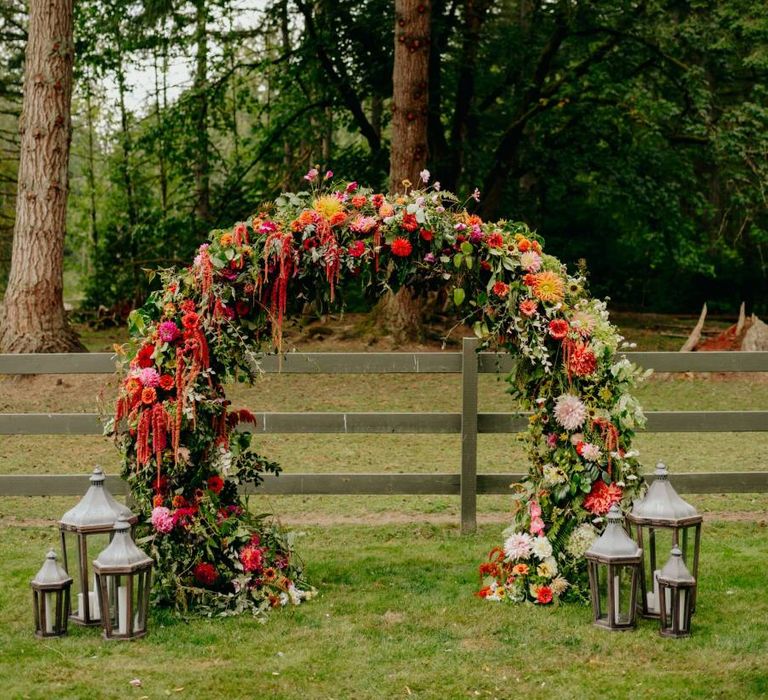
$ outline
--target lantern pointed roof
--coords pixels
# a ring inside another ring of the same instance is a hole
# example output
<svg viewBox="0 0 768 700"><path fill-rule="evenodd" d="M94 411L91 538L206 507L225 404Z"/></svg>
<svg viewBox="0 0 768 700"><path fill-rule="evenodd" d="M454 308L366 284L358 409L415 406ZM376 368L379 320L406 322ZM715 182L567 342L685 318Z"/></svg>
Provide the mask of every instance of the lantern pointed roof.
<svg viewBox="0 0 768 700"><path fill-rule="evenodd" d="M671 525L675 525L700 521L702 517L693 506L681 498L668 479L668 470L665 464L659 462L656 468L655 477L643 499L635 502L629 518L634 522L666 521Z"/></svg>
<svg viewBox="0 0 768 700"><path fill-rule="evenodd" d="M591 546L584 556L588 558L595 558L603 560L610 559L623 559L640 557L642 552L637 543L628 536L622 525L623 518L619 506L615 503L611 507L607 516L607 525L605 531Z"/></svg>
<svg viewBox="0 0 768 700"><path fill-rule="evenodd" d="M147 554L136 545L130 534L130 524L125 517L120 517L114 524L114 535L112 541L98 556L93 562L95 570L99 573L108 573L112 570L136 569L147 565L151 565L153 561Z"/></svg>
<svg viewBox="0 0 768 700"><path fill-rule="evenodd" d="M695 584L695 579L686 566L680 549L676 544L672 549L669 559L659 573L658 579L666 583L691 584Z"/></svg>
<svg viewBox="0 0 768 700"><path fill-rule="evenodd" d="M58 562L56 552L52 548L47 554L45 562L32 580L32 585L39 587L62 587L72 582L72 579L65 570Z"/></svg>
<svg viewBox="0 0 768 700"><path fill-rule="evenodd" d="M128 507L118 502L107 489L104 484L106 477L102 469L97 466L90 477L90 487L78 504L64 514L60 521L60 525L70 528L85 529L110 529L118 517L123 516L134 523L137 519Z"/></svg>

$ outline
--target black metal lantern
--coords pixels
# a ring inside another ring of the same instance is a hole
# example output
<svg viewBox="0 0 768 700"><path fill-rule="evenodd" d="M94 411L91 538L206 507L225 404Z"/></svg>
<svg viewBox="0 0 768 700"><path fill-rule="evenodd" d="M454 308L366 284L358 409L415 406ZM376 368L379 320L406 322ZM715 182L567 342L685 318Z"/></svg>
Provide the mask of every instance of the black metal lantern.
<svg viewBox="0 0 768 700"><path fill-rule="evenodd" d="M50 549L43 565L31 582L33 593L33 605L35 625L35 632L38 637L54 637L66 634L70 600L70 591L72 579L58 563L56 553Z"/></svg>
<svg viewBox="0 0 768 700"><path fill-rule="evenodd" d="M668 479L668 469L662 462L656 468L654 480L649 487L644 500L635 503L627 519L635 528L636 541L644 551L641 581L641 593L638 599L638 607L643 617L657 619L660 613L660 597L658 579L660 573L661 557L675 546L680 548L683 560L690 569L694 578L698 578L698 570L702 517L693 506L679 496ZM690 610L695 611L695 589Z"/></svg>
<svg viewBox="0 0 768 700"><path fill-rule="evenodd" d="M660 636L676 638L690 636L691 623L696 587L696 580L688 570L684 562L681 549L676 546L672 548L670 557L658 576L659 590L659 598L664 604L660 606Z"/></svg>
<svg viewBox="0 0 768 700"><path fill-rule="evenodd" d="M585 554L588 564L591 597L594 625L616 631L627 630L635 627L636 598L642 558L642 552L638 545L625 533L621 511L615 503L608 512L606 529Z"/></svg>
<svg viewBox="0 0 768 700"><path fill-rule="evenodd" d="M133 524L138 519L128 508L117 501L104 486L105 476L101 468L96 467L90 478L90 487L79 503L62 517L59 525L60 529L64 564L65 569L74 574L75 585L72 600L78 604L71 609L70 619L79 625L95 625L100 624L99 600L96 592L95 578L92 583L89 571L90 557L87 550L98 551L110 541L114 524L117 518L124 516ZM76 568L70 568L74 564Z"/></svg>
<svg viewBox="0 0 768 700"><path fill-rule="evenodd" d="M125 517L121 517L114 525L114 536L108 547L94 560L93 565L98 588L102 627L105 639L131 639L141 637L146 634L151 578L152 559L136 546L131 536L131 525Z"/></svg>

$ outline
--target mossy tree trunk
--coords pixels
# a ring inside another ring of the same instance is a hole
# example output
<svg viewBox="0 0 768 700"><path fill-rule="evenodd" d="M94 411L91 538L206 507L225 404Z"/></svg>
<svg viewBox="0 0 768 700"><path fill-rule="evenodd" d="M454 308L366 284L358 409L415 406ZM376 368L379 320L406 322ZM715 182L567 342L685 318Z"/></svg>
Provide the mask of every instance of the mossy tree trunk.
<svg viewBox="0 0 768 700"><path fill-rule="evenodd" d="M31 0L29 4L29 28L26 52L23 103L19 126L21 143L15 225L10 276L0 315L0 349L4 352L56 352L82 350L83 346L67 321L63 300L63 256L68 188L68 168L71 133L70 117L73 69L73 0Z"/></svg>

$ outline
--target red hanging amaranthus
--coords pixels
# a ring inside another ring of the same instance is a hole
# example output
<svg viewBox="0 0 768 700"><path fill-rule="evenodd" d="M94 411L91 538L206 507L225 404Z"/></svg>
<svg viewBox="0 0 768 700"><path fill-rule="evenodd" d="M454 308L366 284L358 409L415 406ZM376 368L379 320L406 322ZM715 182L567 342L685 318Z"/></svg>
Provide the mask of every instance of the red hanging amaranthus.
<svg viewBox="0 0 768 700"><path fill-rule="evenodd" d="M273 340L279 350L282 346L282 329L284 317L287 306L287 296L288 282L294 271L294 258L293 237L292 233L283 233L279 230L274 230L268 234L264 248L264 258L265 264L264 283L269 282L269 265L270 257L277 257L277 278L272 282L269 305L273 328Z"/></svg>
<svg viewBox="0 0 768 700"><path fill-rule="evenodd" d="M146 465L151 457L152 453L150 445L150 441L151 421L152 413L151 409L145 409L139 413L139 418L136 439L136 449L137 465L141 466Z"/></svg>
<svg viewBox="0 0 768 700"><path fill-rule="evenodd" d="M323 259L326 277L329 284L330 292L330 298L331 304L335 299L335 286L340 274L342 249L339 245L331 227L328 222L324 220L320 220L317 225L317 231L321 247L325 248Z"/></svg>

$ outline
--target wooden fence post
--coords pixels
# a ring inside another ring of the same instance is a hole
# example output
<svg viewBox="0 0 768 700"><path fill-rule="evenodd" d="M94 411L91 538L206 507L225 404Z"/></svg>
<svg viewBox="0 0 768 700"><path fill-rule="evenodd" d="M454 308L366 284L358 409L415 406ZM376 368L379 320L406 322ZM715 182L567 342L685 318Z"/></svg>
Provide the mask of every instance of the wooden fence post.
<svg viewBox="0 0 768 700"><path fill-rule="evenodd" d="M461 503L461 534L475 533L477 527L476 511L477 501L477 445L478 423L478 359L477 350L479 342L476 338L464 338L462 346L462 372L461 471L460 487Z"/></svg>

